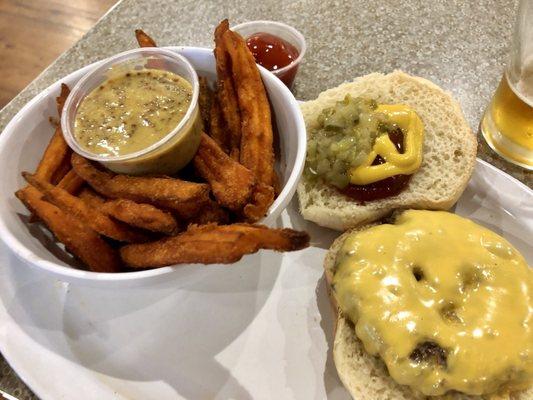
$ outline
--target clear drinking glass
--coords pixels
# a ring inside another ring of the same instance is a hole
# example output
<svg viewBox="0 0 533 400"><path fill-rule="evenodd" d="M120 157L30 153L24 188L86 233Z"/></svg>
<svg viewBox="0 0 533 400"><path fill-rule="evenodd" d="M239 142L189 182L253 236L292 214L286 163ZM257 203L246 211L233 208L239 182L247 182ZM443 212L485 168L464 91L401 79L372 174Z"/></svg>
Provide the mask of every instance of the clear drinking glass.
<svg viewBox="0 0 533 400"><path fill-rule="evenodd" d="M508 161L521 166L529 170L533 170L533 0L520 0L508 64L501 81L484 115L480 125L481 131L486 141L493 150Z"/></svg>

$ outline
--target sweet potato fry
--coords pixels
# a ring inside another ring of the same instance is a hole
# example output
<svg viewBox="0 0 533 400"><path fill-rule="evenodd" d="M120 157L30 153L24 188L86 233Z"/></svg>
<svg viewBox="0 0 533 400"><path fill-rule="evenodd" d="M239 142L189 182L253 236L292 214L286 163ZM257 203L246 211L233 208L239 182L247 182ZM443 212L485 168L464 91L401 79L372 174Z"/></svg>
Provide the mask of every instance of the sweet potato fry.
<svg viewBox="0 0 533 400"><path fill-rule="evenodd" d="M136 29L135 32L136 39L138 43L139 47L157 47L157 45L155 41L147 34L142 30L140 29Z"/></svg>
<svg viewBox="0 0 533 400"><path fill-rule="evenodd" d="M49 122L52 126L55 129L60 126L60 121L59 119L55 117L49 116L48 119Z"/></svg>
<svg viewBox="0 0 533 400"><path fill-rule="evenodd" d="M150 36L140 29L135 30L135 34L139 47L157 47L156 43ZM160 59L149 59L146 64L146 68L157 69L165 69L165 61Z"/></svg>
<svg viewBox="0 0 533 400"><path fill-rule="evenodd" d="M272 184L274 191L274 196L277 197L280 193L282 189L282 184L279 176L278 174L274 169L273 174L272 180Z"/></svg>
<svg viewBox="0 0 533 400"><path fill-rule="evenodd" d="M211 104L210 112L209 127L209 134L218 144L225 153L229 154L230 143L226 125L225 124L221 108L217 96L215 96Z"/></svg>
<svg viewBox="0 0 533 400"><path fill-rule="evenodd" d="M227 30L223 37L230 58L232 62L232 69L239 106L241 110L242 126L241 153L240 162L254 173L259 183L271 186L273 173L273 136L270 107L266 92L253 56L248 49L243 38L233 31Z"/></svg>
<svg viewBox="0 0 533 400"><path fill-rule="evenodd" d="M220 225L228 224L230 219L228 211L220 206L216 201L210 200L210 203L203 208L196 216L186 222L190 224L200 225L204 225L212 223L216 223Z"/></svg>
<svg viewBox="0 0 533 400"><path fill-rule="evenodd" d="M241 259L243 255L254 253L261 249L269 249L279 251L291 251L303 249L309 245L309 237L307 233L295 231L291 229L273 229L260 225L238 224L219 226L215 224L200 226L190 226L187 231L175 237L167 238L154 242L142 244L128 245L121 248L120 253L123 260L127 265L133 268L153 268L176 264L189 263L200 263L207 264L220 263L225 264L235 262Z"/></svg>
<svg viewBox="0 0 533 400"><path fill-rule="evenodd" d="M150 36L140 29L135 30L135 34L139 47L157 47L156 43ZM146 68L155 69L165 69L166 65L164 60L160 59L149 59L146 64Z"/></svg>
<svg viewBox="0 0 533 400"><path fill-rule="evenodd" d="M58 171L63 167L70 157L71 151L64 139L60 126L55 131L55 132L44 153L35 173L39 178L51 182Z"/></svg>
<svg viewBox="0 0 533 400"><path fill-rule="evenodd" d="M215 46L214 53L216 61L216 67L218 79L218 87L217 94L219 102L229 135L229 140L226 141L229 143L229 153L232 158L239 160L239 155L241 143L241 116L236 92L232 76L231 64L223 37L229 30L229 22L225 18L217 27L215 31Z"/></svg>
<svg viewBox="0 0 533 400"><path fill-rule="evenodd" d="M70 194L66 191L34 176L28 173L23 172L22 174L29 183L43 193L43 199L53 204L66 213L70 214L84 222L93 230L107 237L124 242L142 242L148 239L145 235L132 229L126 225L113 220L96 209L90 207L81 199Z"/></svg>
<svg viewBox="0 0 533 400"><path fill-rule="evenodd" d="M211 186L212 191L219 204L234 211L240 211L248 201L251 195L254 182L254 178L252 172L242 165L228 156L211 137L203 133L201 138L200 145L194 159L194 165L198 174L204 178Z"/></svg>
<svg viewBox="0 0 533 400"><path fill-rule="evenodd" d="M73 169L70 169L66 175L58 182L57 186L60 188L65 190L71 194L76 194L81 189L85 182L82 178L77 175Z"/></svg>
<svg viewBox="0 0 533 400"><path fill-rule="evenodd" d="M61 163L57 168L53 175L50 182L55 185L57 185L67 174L71 169L70 158L68 154L63 159Z"/></svg>
<svg viewBox="0 0 533 400"><path fill-rule="evenodd" d="M201 116L203 123L204 128L207 132L210 128L210 115L211 105L213 100L214 94L209 85L208 81L206 77L199 77L199 93L198 102Z"/></svg>
<svg viewBox="0 0 533 400"><path fill-rule="evenodd" d="M222 40L231 62L233 79L238 99L238 104L241 112L242 126L242 133L240 149L240 163L253 172L256 180L256 188L252 197L252 206L245 208L245 215L250 221L255 221L265 215L274 198L273 181L274 171L273 134L269 101L258 69L252 54L248 49L244 40L241 36L230 30L226 30L222 36Z"/></svg>
<svg viewBox="0 0 533 400"><path fill-rule="evenodd" d="M90 187L86 185L80 192L78 196L81 199L92 208L99 209L105 203L106 199L96 192Z"/></svg>
<svg viewBox="0 0 533 400"><path fill-rule="evenodd" d="M24 203L27 208L43 222L59 241L63 243L68 251L76 256L85 263L90 270L96 272L119 272L121 268L121 262L119 257L117 251L112 248L93 230L77 218L69 214L64 212L54 205L43 200L41 192L32 186L28 186L16 192L16 196Z"/></svg>
<svg viewBox="0 0 533 400"><path fill-rule="evenodd" d="M147 203L162 208L172 210L183 219L188 219L196 215L209 200L209 185L191 182L170 178L138 177L123 175L114 175L109 172L99 170L89 161L74 153L72 157L72 165L77 174L81 177L99 193L110 198L123 198L142 203Z"/></svg>
<svg viewBox="0 0 533 400"><path fill-rule="evenodd" d="M70 93L70 88L64 83L61 84L61 89L60 94L56 99L57 110L58 112L59 118L61 118L63 108L67 98Z"/></svg>
<svg viewBox="0 0 533 400"><path fill-rule="evenodd" d="M178 225L176 221L170 213L161 210L149 204L141 204L125 199L117 199L105 202L100 206L100 210L112 217L129 225L155 232L160 232L170 235L178 231Z"/></svg>
<svg viewBox="0 0 533 400"><path fill-rule="evenodd" d="M52 137L36 170L36 174L38 177L55 184L61 180L70 169L70 157L71 151L64 139L63 136L60 125L58 124ZM60 95L56 99L57 110L60 118L66 99L71 91L66 84L62 83Z"/></svg>
<svg viewBox="0 0 533 400"><path fill-rule="evenodd" d="M273 202L274 198L274 187L262 184L255 184L252 195L252 201L244 207L244 211L243 213L247 220L247 221L252 222L258 221L265 216L270 206Z"/></svg>
<svg viewBox="0 0 533 400"><path fill-rule="evenodd" d="M159 232L169 234L175 233L179 228L177 222L170 214L151 205L138 203L124 199L108 200L108 201L89 187L84 187L78 196L90 206L97 209L113 218L132 226L155 232Z"/></svg>
<svg viewBox="0 0 533 400"><path fill-rule="evenodd" d="M255 248L268 249L282 252L299 250L309 246L310 237L307 233L286 228L284 229L275 229L262 225L254 224L240 223L223 226L219 226L217 230L226 231L236 231L242 233L246 238L250 239L249 245ZM209 227L192 227L191 232L201 232L210 231Z"/></svg>

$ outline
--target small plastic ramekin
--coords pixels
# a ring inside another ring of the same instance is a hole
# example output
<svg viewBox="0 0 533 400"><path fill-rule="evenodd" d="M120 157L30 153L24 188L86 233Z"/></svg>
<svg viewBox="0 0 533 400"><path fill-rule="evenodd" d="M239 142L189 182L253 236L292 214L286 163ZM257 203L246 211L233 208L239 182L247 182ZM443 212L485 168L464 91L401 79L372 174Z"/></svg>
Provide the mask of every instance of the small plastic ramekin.
<svg viewBox="0 0 533 400"><path fill-rule="evenodd" d="M118 54L108 59L86 74L72 89L66 101L61 118L61 127L66 141L72 150L84 157L98 162L114 172L137 175L144 174L173 174L182 168L191 161L199 145L202 127L198 104L199 88L198 77L196 71L186 58L170 50L159 48L140 48ZM192 88L192 96L190 105L184 117L175 128L159 141L142 150L136 152L118 156L104 156L87 151L78 142L74 134L74 126L77 110L84 98L95 88L114 75L144 68L165 70L179 75L190 83Z"/></svg>
<svg viewBox="0 0 533 400"><path fill-rule="evenodd" d="M306 51L307 46L303 34L293 27L281 22L264 20L252 21L239 24L231 28L233 31L237 32L246 39L256 33L262 32L271 34L279 37L285 40L295 46L299 53L298 57L290 64L280 69L270 71L285 83L287 87L292 88L299 66Z"/></svg>

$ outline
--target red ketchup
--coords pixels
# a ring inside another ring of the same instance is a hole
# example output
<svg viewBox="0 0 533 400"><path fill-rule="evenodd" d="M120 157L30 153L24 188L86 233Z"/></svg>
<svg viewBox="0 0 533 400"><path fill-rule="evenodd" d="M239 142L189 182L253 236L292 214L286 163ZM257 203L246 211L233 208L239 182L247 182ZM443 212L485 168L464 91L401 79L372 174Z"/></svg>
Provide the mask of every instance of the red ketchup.
<svg viewBox="0 0 533 400"><path fill-rule="evenodd" d="M381 199L397 195L406 188L412 175L396 175L373 183L365 185L355 185L351 184L341 190L341 192L359 202L363 203L369 201ZM390 139L397 149L399 153L404 153L404 136L402 130L398 128L388 133ZM378 155L375 159L372 165L377 165L382 164L386 161L382 157Z"/></svg>
<svg viewBox="0 0 533 400"><path fill-rule="evenodd" d="M258 64L264 67L270 71L274 72L293 63L299 55L299 52L295 46L281 38L271 34L263 32L258 32L249 36L246 41L248 47ZM290 88L292 85L299 65L294 65L282 73L275 75L280 79Z"/></svg>

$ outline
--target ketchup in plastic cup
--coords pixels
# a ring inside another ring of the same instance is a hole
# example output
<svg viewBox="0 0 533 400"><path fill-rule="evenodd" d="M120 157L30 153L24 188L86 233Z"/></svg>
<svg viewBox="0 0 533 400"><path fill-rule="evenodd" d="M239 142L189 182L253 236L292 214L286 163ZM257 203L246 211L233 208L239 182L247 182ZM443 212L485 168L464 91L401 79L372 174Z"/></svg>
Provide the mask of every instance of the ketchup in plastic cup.
<svg viewBox="0 0 533 400"><path fill-rule="evenodd" d="M295 46L279 37L265 32L260 32L250 35L246 40L247 45L258 64L273 72L281 69L292 64L298 58L299 53ZM298 65L288 69L283 74L278 74L278 78L284 82L289 87L291 87L297 71Z"/></svg>
<svg viewBox="0 0 533 400"><path fill-rule="evenodd" d="M291 88L298 70L299 64L302 59L306 49L305 39L301 33L294 28L283 23L272 21L250 21L231 28L244 37L249 48L258 64L269 70L276 76L285 83L287 87Z"/></svg>

